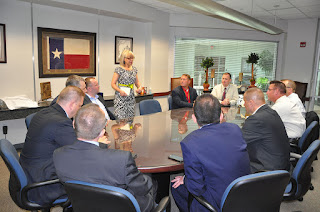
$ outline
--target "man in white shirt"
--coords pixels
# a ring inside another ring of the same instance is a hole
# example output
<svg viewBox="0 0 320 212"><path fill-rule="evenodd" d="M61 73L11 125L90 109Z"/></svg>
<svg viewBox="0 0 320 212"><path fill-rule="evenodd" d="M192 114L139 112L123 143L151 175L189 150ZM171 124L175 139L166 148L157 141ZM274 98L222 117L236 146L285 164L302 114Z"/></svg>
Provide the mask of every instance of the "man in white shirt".
<svg viewBox="0 0 320 212"><path fill-rule="evenodd" d="M297 140L301 137L304 132L306 128L306 123L305 119L302 115L298 107L295 103L291 102L289 98L286 95L286 88L284 84L282 82L278 81L271 81L267 92L268 98L271 101L275 103L272 107L279 115L283 122L289 139L292 142L297 142Z"/></svg>
<svg viewBox="0 0 320 212"><path fill-rule="evenodd" d="M107 108L104 104L105 101L104 100L101 96L98 95L100 87L97 80L96 79L92 77L89 77L85 79L87 92L86 91L86 96L84 100L84 104L93 103L98 105L103 111L107 120L113 119L115 118L109 117L114 115L107 109Z"/></svg>
<svg viewBox="0 0 320 212"><path fill-rule="evenodd" d="M230 84L231 82L231 74L229 73L224 73L222 77L222 83L214 87L211 93L214 96L220 101L221 105L227 106L230 105L234 105L236 104L239 97L238 93L238 89L236 85Z"/></svg>
<svg viewBox="0 0 320 212"><path fill-rule="evenodd" d="M287 79L281 80L285 85L286 87L286 95L291 101L297 105L301 112L304 118L305 118L306 112L304 105L303 106L302 102L297 94L295 93L296 85L294 81Z"/></svg>

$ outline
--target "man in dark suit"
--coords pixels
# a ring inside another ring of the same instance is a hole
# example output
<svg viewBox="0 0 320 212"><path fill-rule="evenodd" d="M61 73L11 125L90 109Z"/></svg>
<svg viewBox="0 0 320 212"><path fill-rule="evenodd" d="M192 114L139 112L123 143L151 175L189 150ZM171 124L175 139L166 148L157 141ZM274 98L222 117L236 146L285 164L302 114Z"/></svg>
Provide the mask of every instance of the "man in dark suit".
<svg viewBox="0 0 320 212"><path fill-rule="evenodd" d="M40 182L52 179L57 179L57 177L52 158L54 150L65 145L71 144L77 139L73 128L71 119L82 105L83 104L84 94L78 87L72 86L68 86L62 90L56 104L53 105L38 112L31 121L20 157L20 163L26 174L28 179L28 183ZM55 184L53 185L37 188L29 191L29 199L35 202L42 204L48 203L65 194L62 184Z"/></svg>
<svg viewBox="0 0 320 212"><path fill-rule="evenodd" d="M245 107L248 114L253 114L247 118L242 129L244 139L247 143L247 148L251 163L251 169L253 173L262 170L285 170L290 171L290 146L284 125L280 117L277 112L266 105L263 92L257 88L249 88L244 95Z"/></svg>
<svg viewBox="0 0 320 212"><path fill-rule="evenodd" d="M99 139L104 135L106 122L104 113L98 105L94 104L89 104L82 107L78 112L74 121L74 125L78 140L73 144L57 149L54 153L53 159L59 179L63 182L70 180L78 180L93 183L109 185L125 189L134 195L137 200L142 211L151 211L155 206L154 200L156 193L156 188L153 184L152 179L148 176L141 173L137 168L134 160L130 152L126 151L111 149L103 149L99 148Z"/></svg>
<svg viewBox="0 0 320 212"><path fill-rule="evenodd" d="M105 113L106 117L106 119L110 120L115 120L115 118L113 114L109 111L102 96L98 95L99 91L100 91L100 87L97 80L96 79L92 77L89 77L85 79L87 92L84 100L84 105L89 103L93 103L98 105Z"/></svg>
<svg viewBox="0 0 320 212"><path fill-rule="evenodd" d="M186 74L183 74L180 79L180 86L179 86L172 91L172 109L182 108L187 107L192 108L194 102L197 97L197 95L196 90L189 86L191 78L190 79L190 75Z"/></svg>
<svg viewBox="0 0 320 212"><path fill-rule="evenodd" d="M177 176L173 181L173 187L171 191L177 205L181 211L188 211L188 196L189 192L197 196L202 196L210 203L219 209L222 196L225 190L230 183L237 178L246 175L250 173L250 164L245 142L240 129L236 124L224 122L220 123L223 118L221 111L221 106L218 99L210 94L204 94L196 99L194 106L194 113L192 116L193 120L199 125L200 129L196 130L191 133L180 143L183 155L185 176ZM190 211L207 211L198 201L193 200L191 206Z"/></svg>

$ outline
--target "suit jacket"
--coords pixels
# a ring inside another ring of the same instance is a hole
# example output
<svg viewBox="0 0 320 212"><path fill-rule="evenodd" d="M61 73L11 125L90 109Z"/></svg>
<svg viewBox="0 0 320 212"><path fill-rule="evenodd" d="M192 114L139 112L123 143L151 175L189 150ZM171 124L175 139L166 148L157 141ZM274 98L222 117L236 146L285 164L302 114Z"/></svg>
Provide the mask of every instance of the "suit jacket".
<svg viewBox="0 0 320 212"><path fill-rule="evenodd" d="M242 128L243 136L247 143L247 147L251 163L252 172L256 172L260 170L281 170L279 169L290 171L290 146L285 128L283 123L280 117L277 112L272 109L267 105L264 105L258 109L255 114L248 117L245 122Z"/></svg>
<svg viewBox="0 0 320 212"><path fill-rule="evenodd" d="M188 101L184 92L183 88L180 86L179 86L173 90L172 91L172 109L182 108L187 107L192 108L193 106L193 104L198 95L197 96L196 90L191 87L189 87L190 103Z"/></svg>
<svg viewBox="0 0 320 212"><path fill-rule="evenodd" d="M28 179L28 183L40 182L43 181L58 178L56 174L52 158L54 150L65 145L71 144L76 141L76 135L73 128L72 123L61 106L55 103L54 105L44 109L36 113L31 122L28 130L23 148L20 157L20 163L26 174ZM64 194L65 192L61 184L52 185L31 190L29 193L29 198L35 202L43 204L51 201Z"/></svg>
<svg viewBox="0 0 320 212"><path fill-rule="evenodd" d="M250 163L248 154L246 148L246 144L242 136L240 128L234 124L225 122L220 124L213 124L207 125L189 134L181 143L181 147L183 154L185 175L186 177L184 182L189 192L190 192L198 196L201 195L208 201L217 208L219 208L222 196L225 190L230 183L237 178L246 175L250 173ZM193 200L190 211L205 211L203 206L196 201Z"/></svg>
<svg viewBox="0 0 320 212"><path fill-rule="evenodd" d="M100 102L102 102L105 107L108 114L111 120L115 120L116 119L114 115L108 108L105 101L102 96L98 95L99 96L98 98ZM83 105L85 105L91 103L92 103L88 96L86 94L84 98ZM50 106L56 103L57 100L59 96L58 96L51 102Z"/></svg>
<svg viewBox="0 0 320 212"><path fill-rule="evenodd" d="M56 150L53 157L58 176L63 183L70 180L78 180L93 183L109 185L125 189L134 195L138 202L142 211L151 211L155 205L153 192L153 187L152 178L139 172L134 161L129 151L125 151L110 149L103 149L93 144L81 141L77 141L73 145L65 146Z"/></svg>

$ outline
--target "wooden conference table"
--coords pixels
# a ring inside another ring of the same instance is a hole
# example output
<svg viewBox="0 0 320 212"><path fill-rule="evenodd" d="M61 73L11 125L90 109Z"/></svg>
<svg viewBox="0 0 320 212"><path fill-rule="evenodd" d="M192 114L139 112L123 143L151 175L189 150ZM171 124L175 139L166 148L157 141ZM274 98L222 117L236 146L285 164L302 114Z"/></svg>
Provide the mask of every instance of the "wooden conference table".
<svg viewBox="0 0 320 212"><path fill-rule="evenodd" d="M183 169L183 164L167 158L171 154L182 156L180 145L180 141L190 133L198 128L197 124L193 122L192 117L193 112L191 108L182 108L143 116L137 116L129 120L115 121L109 122L106 130L109 136L108 140L110 140L109 148L125 150L130 151L137 155L135 161L140 171L144 173L154 173L178 171ZM234 107L225 107L221 109L225 115L226 121L238 124L240 128L245 119L240 117L240 108ZM244 114L242 107L241 111L244 116Z"/></svg>

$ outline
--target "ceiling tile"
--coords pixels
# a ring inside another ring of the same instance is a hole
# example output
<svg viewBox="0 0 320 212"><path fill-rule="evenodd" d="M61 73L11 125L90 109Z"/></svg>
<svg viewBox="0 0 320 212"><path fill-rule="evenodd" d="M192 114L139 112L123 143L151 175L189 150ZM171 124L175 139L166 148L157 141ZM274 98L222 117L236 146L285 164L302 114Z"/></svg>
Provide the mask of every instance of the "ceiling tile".
<svg viewBox="0 0 320 212"><path fill-rule="evenodd" d="M260 7L265 9L266 10L282 9L287 8L292 8L293 6L286 0L255 0L256 5L260 6ZM275 7L276 6L278 7Z"/></svg>
<svg viewBox="0 0 320 212"><path fill-rule="evenodd" d="M278 17L282 19L301 19L308 18L307 16L302 13L298 13L300 14L277 14Z"/></svg>
<svg viewBox="0 0 320 212"><path fill-rule="evenodd" d="M298 9L305 13L314 12L318 12L318 13L320 17L320 4L318 5L311 6L299 7Z"/></svg>
<svg viewBox="0 0 320 212"><path fill-rule="evenodd" d="M318 5L320 4L320 0L288 0L290 3L297 7L304 6L309 6Z"/></svg>

